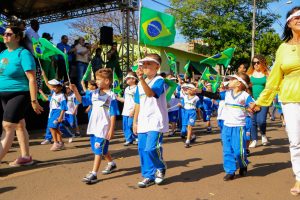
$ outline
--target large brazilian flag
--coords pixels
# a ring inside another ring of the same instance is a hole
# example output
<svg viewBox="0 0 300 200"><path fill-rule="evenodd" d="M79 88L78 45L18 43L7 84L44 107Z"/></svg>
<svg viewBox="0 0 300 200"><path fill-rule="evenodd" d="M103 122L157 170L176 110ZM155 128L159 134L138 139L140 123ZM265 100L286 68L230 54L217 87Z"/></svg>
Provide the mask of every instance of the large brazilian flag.
<svg viewBox="0 0 300 200"><path fill-rule="evenodd" d="M233 56L235 49L236 48L229 48L225 50L224 51L213 56L205 59L199 62L202 64L207 64L213 67L214 67L218 64L220 64L224 65L225 68L227 68Z"/></svg>
<svg viewBox="0 0 300 200"><path fill-rule="evenodd" d="M140 41L141 43L150 45L155 46L169 46L173 44L174 42L175 37L176 33L175 26L175 17L171 15L159 12L148 8L143 7L141 8L140 21Z"/></svg>

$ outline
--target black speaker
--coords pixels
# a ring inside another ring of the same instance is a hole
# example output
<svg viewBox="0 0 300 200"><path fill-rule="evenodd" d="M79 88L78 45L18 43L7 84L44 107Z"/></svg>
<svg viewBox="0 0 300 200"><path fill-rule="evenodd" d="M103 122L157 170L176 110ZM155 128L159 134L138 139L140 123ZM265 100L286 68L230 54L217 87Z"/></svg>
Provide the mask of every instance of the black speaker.
<svg viewBox="0 0 300 200"><path fill-rule="evenodd" d="M112 45L113 41L113 29L112 27L104 26L100 28L100 44L103 45Z"/></svg>

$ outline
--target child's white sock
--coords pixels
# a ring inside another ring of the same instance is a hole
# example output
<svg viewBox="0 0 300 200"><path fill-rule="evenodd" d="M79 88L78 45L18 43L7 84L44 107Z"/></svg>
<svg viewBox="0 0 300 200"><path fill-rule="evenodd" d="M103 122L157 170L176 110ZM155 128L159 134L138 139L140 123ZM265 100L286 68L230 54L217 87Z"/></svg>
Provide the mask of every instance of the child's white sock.
<svg viewBox="0 0 300 200"><path fill-rule="evenodd" d="M97 174L97 172L93 171L91 172L95 177Z"/></svg>
<svg viewBox="0 0 300 200"><path fill-rule="evenodd" d="M107 163L109 164L107 165L114 166L117 164L113 161Z"/></svg>

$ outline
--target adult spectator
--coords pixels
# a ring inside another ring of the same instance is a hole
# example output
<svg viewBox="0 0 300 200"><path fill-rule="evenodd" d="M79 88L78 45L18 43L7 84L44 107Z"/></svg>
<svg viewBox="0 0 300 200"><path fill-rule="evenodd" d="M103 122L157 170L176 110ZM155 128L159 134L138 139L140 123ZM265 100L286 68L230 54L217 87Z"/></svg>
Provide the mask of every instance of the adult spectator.
<svg viewBox="0 0 300 200"><path fill-rule="evenodd" d="M101 48L97 48L95 52L95 56L93 57L91 61L92 67L92 69L95 76L96 71L97 71L102 68L103 62L104 64L101 54L102 54L102 50Z"/></svg>
<svg viewBox="0 0 300 200"><path fill-rule="evenodd" d="M25 32L25 44L28 50L30 50L30 51L33 55L34 53L32 42L32 38L36 39L37 41L40 37L38 33L39 27L39 22L36 20L31 20L30 22L30 26Z"/></svg>
<svg viewBox="0 0 300 200"><path fill-rule="evenodd" d="M72 57L71 53L75 51L75 48L72 49L71 47L68 43L68 37L65 35L64 34L61 38L61 42L57 44L57 48L61 50L63 52L68 54L68 58L69 66L69 68L72 61ZM64 79L65 82L68 81L68 75L66 69L66 64L64 59L63 56L59 55L58 54L57 67L58 65L57 72L58 79Z"/></svg>
<svg viewBox="0 0 300 200"><path fill-rule="evenodd" d="M78 39L79 43L75 46L76 52L76 61L77 79L77 86L80 93L84 93L83 89L81 85L81 81L87 69L88 64L89 60L89 53L90 55L89 49L85 47L85 42L84 38L81 37Z"/></svg>
<svg viewBox="0 0 300 200"><path fill-rule="evenodd" d="M23 37L23 33L21 29L17 27L11 27L6 29L4 36L4 42L8 48L0 54L0 98L3 109L3 119L2 123L4 131L1 139L0 148L0 162L8 151L11 146L16 132L22 155L9 165L17 166L20 165L29 165L33 163L32 158L29 152L29 138L25 123L25 113L31 102L31 105L34 111L39 114L42 110L37 100L37 89L35 73L35 62L30 52L21 46Z"/></svg>
<svg viewBox="0 0 300 200"><path fill-rule="evenodd" d="M116 73L119 78L121 78L123 74L122 75L122 70L120 68L119 59L119 55L117 49L117 44L115 41L112 45L111 49L107 52L107 57L108 63L107 61L106 67L110 68Z"/></svg>
<svg viewBox="0 0 300 200"><path fill-rule="evenodd" d="M300 7L295 7L287 13L285 26L283 36L284 43L281 44L277 50L275 63L273 67L267 82L266 87L260 95L256 102L257 105L266 106L270 105L277 93L279 93L279 97L282 103L282 108L286 124L286 131L287 131L290 144L291 161L296 180L294 187L290 191L292 195L300 195L300 113L300 91L299 93L300 85L300 39L300 30L299 26L300 18Z"/></svg>
<svg viewBox="0 0 300 200"><path fill-rule="evenodd" d="M255 100L259 97L261 92L264 90L267 79L268 74L269 74L267 65L265 57L261 55L254 55L250 68L248 70L248 75L250 76L250 80L252 85L252 95ZM252 141L249 146L250 148L254 148L257 146L258 134L258 126L261 134L261 141L264 146L268 144L268 140L266 134L266 121L269 105L267 106L263 106L259 112L254 113L252 117L251 138Z"/></svg>
<svg viewBox="0 0 300 200"><path fill-rule="evenodd" d="M26 29L26 22L22 20L20 22L19 20L16 24L17 27L21 29L21 30L23 33Z"/></svg>

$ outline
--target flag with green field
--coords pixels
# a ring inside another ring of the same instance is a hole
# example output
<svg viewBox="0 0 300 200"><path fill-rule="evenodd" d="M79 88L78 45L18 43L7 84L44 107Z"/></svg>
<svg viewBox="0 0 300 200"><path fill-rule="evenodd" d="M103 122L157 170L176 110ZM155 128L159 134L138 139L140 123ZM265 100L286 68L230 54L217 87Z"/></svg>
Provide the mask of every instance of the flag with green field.
<svg viewBox="0 0 300 200"><path fill-rule="evenodd" d="M225 50L224 51L213 56L205 59L199 62L202 64L206 64L211 66L214 67L218 64L223 65L224 65L225 68L227 68L233 56L233 54L235 50L235 48L229 48Z"/></svg>

